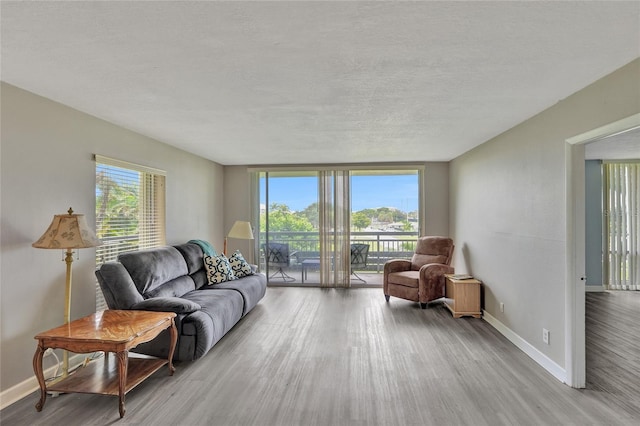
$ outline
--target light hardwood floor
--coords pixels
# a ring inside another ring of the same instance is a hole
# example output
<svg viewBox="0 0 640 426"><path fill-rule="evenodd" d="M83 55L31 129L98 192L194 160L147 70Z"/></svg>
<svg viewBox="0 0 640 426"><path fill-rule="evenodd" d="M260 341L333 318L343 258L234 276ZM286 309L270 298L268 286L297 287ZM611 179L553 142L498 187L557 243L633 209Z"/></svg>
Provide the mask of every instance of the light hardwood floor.
<svg viewBox="0 0 640 426"><path fill-rule="evenodd" d="M600 293L587 293L586 302L586 336L587 388L608 395L611 404L620 410L634 412L640 410L640 291L612 291Z"/></svg>
<svg viewBox="0 0 640 426"><path fill-rule="evenodd" d="M387 305L380 289L367 288L348 290L276 287L268 289L266 298L203 358L193 363L177 363L173 378L160 370L126 396L126 417L119 419L116 397L70 394L48 400L42 412L37 414L34 406L38 398L35 393L0 412L1 425L274 425L628 425L640 422L639 404L616 404L617 394L592 386L584 390L573 389L559 382L482 320L469 318L456 319L439 303L423 311L415 303L393 298ZM632 390L637 398L639 385L636 381Z"/></svg>

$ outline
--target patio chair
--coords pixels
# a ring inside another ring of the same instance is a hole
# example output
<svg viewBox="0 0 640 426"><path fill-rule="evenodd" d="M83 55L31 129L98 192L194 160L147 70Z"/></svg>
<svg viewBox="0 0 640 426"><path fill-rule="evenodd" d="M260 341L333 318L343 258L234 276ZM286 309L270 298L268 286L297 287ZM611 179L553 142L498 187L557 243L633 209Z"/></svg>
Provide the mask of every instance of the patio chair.
<svg viewBox="0 0 640 426"><path fill-rule="evenodd" d="M289 245L285 243L268 242L270 243L262 244L262 249L263 249L268 270L272 267L277 267L277 270L268 278L271 279L277 276L281 277L284 282L288 282L295 281L295 279L286 273L283 268L288 268L290 264L290 258L294 253L289 253Z"/></svg>
<svg viewBox="0 0 640 426"><path fill-rule="evenodd" d="M354 277L354 279L358 280L366 284L366 281L358 275L355 271L356 268L361 270L366 268L368 258L369 244L351 244L350 253L351 251L351 273Z"/></svg>

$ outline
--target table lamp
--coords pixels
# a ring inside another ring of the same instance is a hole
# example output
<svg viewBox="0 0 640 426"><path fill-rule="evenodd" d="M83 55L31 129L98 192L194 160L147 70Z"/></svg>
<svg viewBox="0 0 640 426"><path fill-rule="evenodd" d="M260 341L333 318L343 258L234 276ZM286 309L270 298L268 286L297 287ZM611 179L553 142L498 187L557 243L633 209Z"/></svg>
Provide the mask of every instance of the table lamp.
<svg viewBox="0 0 640 426"><path fill-rule="evenodd" d="M93 231L88 227L84 215L80 214L73 214L73 210L70 208L67 214L54 215L54 218L46 231L32 246L36 248L51 249L66 249L66 253L64 261L66 262L66 278L65 307L64 316L65 324L70 321L71 285L73 254L74 249L94 247L102 244L102 241L98 239ZM63 363L63 377L68 376L68 352L64 350Z"/></svg>

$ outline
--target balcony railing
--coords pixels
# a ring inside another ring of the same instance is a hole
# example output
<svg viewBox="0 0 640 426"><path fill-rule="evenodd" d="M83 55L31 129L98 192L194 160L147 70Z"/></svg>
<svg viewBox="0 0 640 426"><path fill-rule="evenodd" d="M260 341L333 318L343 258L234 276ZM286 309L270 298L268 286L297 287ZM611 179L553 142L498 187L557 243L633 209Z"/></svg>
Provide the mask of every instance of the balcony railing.
<svg viewBox="0 0 640 426"><path fill-rule="evenodd" d="M367 267L360 271L381 273L385 262L390 259L397 258L410 258L415 250L415 246L418 236L418 232L351 232L351 243L361 243L370 245L368 256ZM269 242L288 243L291 256L291 266L296 267L305 259L319 257L320 247L318 232L294 232L281 231L277 232L268 232ZM267 238L266 233L260 232L260 249ZM260 253L261 268L265 268L264 257L264 252L261 248Z"/></svg>
<svg viewBox="0 0 640 426"><path fill-rule="evenodd" d="M366 268L358 269L358 271L375 273L382 273L385 261L395 258L409 258L413 255L418 236L418 232L351 232L351 243L362 243L370 245ZM269 241L289 244L290 253L293 253L290 266L294 269L298 267L304 259L313 258L318 258L320 254L319 237L317 232L268 232ZM114 260L118 254L124 251L132 251L137 249L138 236L119 236L103 238L104 245L100 247L99 263ZM264 256L264 251L260 249L260 267L265 269ZM260 233L260 247L265 241L266 233Z"/></svg>

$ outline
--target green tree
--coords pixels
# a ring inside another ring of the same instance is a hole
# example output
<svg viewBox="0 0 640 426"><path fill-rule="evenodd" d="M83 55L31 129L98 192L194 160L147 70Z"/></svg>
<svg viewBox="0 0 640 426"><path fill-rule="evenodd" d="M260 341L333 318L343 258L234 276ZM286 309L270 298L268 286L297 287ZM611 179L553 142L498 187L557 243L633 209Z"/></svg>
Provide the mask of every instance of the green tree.
<svg viewBox="0 0 640 426"><path fill-rule="evenodd" d="M403 225L403 231L408 232L413 231L413 227L411 223L407 220L404 220L402 221Z"/></svg>
<svg viewBox="0 0 640 426"><path fill-rule="evenodd" d="M394 221L393 214L389 211L383 211L378 213L377 218L379 222L381 222L390 223Z"/></svg>
<svg viewBox="0 0 640 426"><path fill-rule="evenodd" d="M361 213L371 219L377 218L377 210L375 209L367 208L369 209L364 209L359 211L358 213Z"/></svg>
<svg viewBox="0 0 640 426"><path fill-rule="evenodd" d="M313 226L305 216L293 213L286 204L272 203L269 209L269 230L273 232L284 231L298 232L313 231ZM260 229L266 229L266 215L262 214L260 218Z"/></svg>
<svg viewBox="0 0 640 426"><path fill-rule="evenodd" d="M314 202L308 206L301 212L299 214L306 218L312 225L314 229L319 229L319 222L318 203Z"/></svg>
<svg viewBox="0 0 640 426"><path fill-rule="evenodd" d="M364 228L368 227L371 223L371 219L365 214L361 212L357 212L352 215L352 216L351 220L352 224L356 229L361 230Z"/></svg>
<svg viewBox="0 0 640 426"><path fill-rule="evenodd" d="M110 178L106 172L101 171L96 174L97 197L96 198L96 214L98 226L96 231L97 237L102 238L112 236L122 236L137 235L139 226L139 199L137 186L121 185ZM127 226L122 226L122 224L127 224Z"/></svg>

